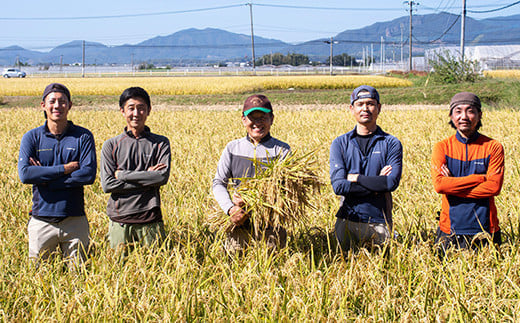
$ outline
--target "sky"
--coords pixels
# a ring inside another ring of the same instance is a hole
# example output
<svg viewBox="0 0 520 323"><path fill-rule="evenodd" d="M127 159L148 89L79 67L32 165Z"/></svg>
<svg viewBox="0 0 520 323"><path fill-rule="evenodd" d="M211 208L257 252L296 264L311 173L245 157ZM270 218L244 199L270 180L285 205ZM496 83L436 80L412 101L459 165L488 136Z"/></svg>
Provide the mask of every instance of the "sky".
<svg viewBox="0 0 520 323"><path fill-rule="evenodd" d="M204 1L200 0L181 1L175 0L92 0L85 1L67 0L55 0L51 2L38 0L28 1L7 1L2 2L0 13L0 49L15 44L31 50L47 51L56 46L75 40L99 42L109 46L138 43L156 36L165 36L189 28L218 28L232 32L250 35L250 7L247 1L225 0ZM408 16L408 6L401 1L391 0L369 0L370 7L364 7L361 1L329 0L268 1L258 0L252 2L254 35L295 43L332 36L349 29L358 29L378 22L387 21L403 16ZM520 1L510 0L466 0L468 16L477 19L520 14ZM415 7L414 15L423 15L445 11L457 14L461 12L462 0L421 0ZM491 13L475 13L470 11L486 11L517 3L511 7Z"/></svg>

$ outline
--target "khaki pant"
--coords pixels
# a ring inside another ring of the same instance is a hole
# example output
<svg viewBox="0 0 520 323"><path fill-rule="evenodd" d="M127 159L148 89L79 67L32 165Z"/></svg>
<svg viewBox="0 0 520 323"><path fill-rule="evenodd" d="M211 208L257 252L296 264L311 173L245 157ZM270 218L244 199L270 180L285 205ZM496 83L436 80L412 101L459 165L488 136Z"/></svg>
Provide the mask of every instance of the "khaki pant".
<svg viewBox="0 0 520 323"><path fill-rule="evenodd" d="M238 253L242 253L249 244L252 239L256 241L265 241L265 242L269 249L281 248L285 247L287 242L287 233L285 229L279 228L276 230L269 228L264 231L254 234L254 233L249 225L242 225L244 226L237 227L227 234L224 246L229 255L233 255Z"/></svg>
<svg viewBox="0 0 520 323"><path fill-rule="evenodd" d="M387 225L383 223L367 223L355 222L340 218L337 218L335 226L335 231L336 237L343 251L346 252L351 248L368 244L381 246L389 239L391 238L391 234Z"/></svg>
<svg viewBox="0 0 520 323"><path fill-rule="evenodd" d="M47 259L52 255L54 251L60 250L64 259L82 262L86 260L89 243L89 225L86 216L70 216L58 223L49 223L30 217L28 224L29 259Z"/></svg>
<svg viewBox="0 0 520 323"><path fill-rule="evenodd" d="M150 246L155 243L159 245L166 236L164 225L163 221L143 224L124 224L110 221L108 235L111 249L116 249L123 246L137 244L144 246Z"/></svg>

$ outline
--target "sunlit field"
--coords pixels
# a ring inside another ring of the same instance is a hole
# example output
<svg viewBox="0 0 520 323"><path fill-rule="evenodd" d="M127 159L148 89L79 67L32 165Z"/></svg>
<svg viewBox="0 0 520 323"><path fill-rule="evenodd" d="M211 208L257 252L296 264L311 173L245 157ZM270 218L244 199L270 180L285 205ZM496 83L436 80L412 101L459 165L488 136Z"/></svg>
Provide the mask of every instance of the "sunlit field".
<svg viewBox="0 0 520 323"><path fill-rule="evenodd" d="M507 78L520 79L520 70L492 70L488 71L484 71L484 75L487 77L492 78Z"/></svg>
<svg viewBox="0 0 520 323"><path fill-rule="evenodd" d="M440 261L432 249L440 196L433 191L429 175L431 151L434 143L455 132L448 126L448 110L405 109L393 110L383 108L379 121L382 128L400 139L404 147L404 168L401 183L394 195L394 216L397 238L388 245L388 255L363 249L342 259L336 252L334 240L329 238L333 228L338 201L331 189L328 177L328 156L330 144L335 137L352 129L355 124L346 110L275 111L275 118L271 134L303 152L316 150L321 168L320 176L326 184L312 200L318 209L309 213L310 221L291 231L288 247L273 255L261 244L252 246L243 258L229 259L223 250L221 237L210 233L204 221L215 205L211 196L211 182L219 157L227 142L244 135L239 111L185 111L153 110L147 122L153 131L167 136L171 140L172 162L170 181L161 190L168 239L162 247L151 250L136 249L125 261L121 261L108 246L106 239L108 224L105 208L108 196L102 192L99 179L86 189L86 206L94 247L85 270L65 270L60 262L34 268L28 263L26 225L31 204L31 187L20 183L16 169L19 144L23 133L43 123L43 114L37 109L0 109L0 174L1 178L0 213L0 319L9 321L317 321L520 321L520 285L519 222L520 200L520 135L517 129L520 122L520 112L507 110L484 111L482 132L500 141L506 149L506 169L504 187L496 202L506 243L498 250L487 246L479 253L467 251L455 253L446 261ZM103 141L120 133L126 124L117 110L84 110L74 107L69 118L94 132L98 157ZM131 83L130 79L98 80L81 87L71 78L66 83L74 94L107 93L116 94ZM178 91L175 82L192 82L191 92L214 79L176 79L156 78L143 85L154 93L166 94ZM39 95L47 80L28 79L24 80L0 80L1 91L35 91L26 94ZM218 79L211 89L222 87L235 92L232 81ZM26 87L23 82L37 82Z"/></svg>
<svg viewBox="0 0 520 323"><path fill-rule="evenodd" d="M51 82L60 82L67 85L74 95L118 95L125 89L138 83L143 88L150 89L150 95L180 95L203 94L228 94L254 92L269 90L310 89L352 89L360 85L368 83L378 88L383 87L404 87L412 85L410 81L391 77L379 76L281 76L277 77L267 76L245 77L142 77L137 80L131 77L111 78L53 78L0 79L0 94L6 96L19 96L40 95L43 88Z"/></svg>

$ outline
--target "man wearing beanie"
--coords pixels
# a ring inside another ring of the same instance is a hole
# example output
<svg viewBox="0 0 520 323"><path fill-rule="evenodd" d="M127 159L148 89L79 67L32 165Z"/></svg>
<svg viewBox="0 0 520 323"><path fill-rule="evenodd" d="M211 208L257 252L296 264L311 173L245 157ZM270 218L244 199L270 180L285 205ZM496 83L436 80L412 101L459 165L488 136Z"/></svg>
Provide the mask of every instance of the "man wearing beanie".
<svg viewBox="0 0 520 323"><path fill-rule="evenodd" d="M336 215L335 233L342 250L346 252L351 248L363 245L380 246L392 236L392 201L391 192L398 188L402 170L402 145L397 138L386 133L377 125L377 119L381 109L379 95L376 89L370 86L364 85L357 88L352 92L349 109L356 121L356 127L349 132L340 136L333 141L330 150L330 176L333 189L336 194L341 196L341 205Z"/></svg>
<svg viewBox="0 0 520 323"><path fill-rule="evenodd" d="M499 194L502 186L504 173L504 153L502 145L498 142L477 132L482 125L481 120L482 116L480 99L474 93L462 92L455 94L450 103L450 125L457 131L454 135L438 143L434 147L432 155L432 167L431 171L433 183L436 192L442 194L442 208L436 242L439 248L440 255L443 256L449 247L466 248L471 247L474 239L489 236L494 243L501 244L501 237L494 197ZM487 240L478 240L477 245L484 244Z"/></svg>
<svg viewBox="0 0 520 323"><path fill-rule="evenodd" d="M236 188L241 182L237 178L252 177L260 170L255 168L260 164L254 161L266 162L273 158L284 158L290 151L289 145L272 137L270 131L274 118L273 109L271 103L265 95L252 95L245 100L241 118L246 131L246 136L229 142L223 152L219 161L216 174L213 180L213 191L215 198L223 211L230 216L230 220L235 226L233 230L228 233L225 243L226 251L231 255L242 252L252 238L258 240L263 237L271 248L278 246L284 247L286 243L286 232L283 228L279 229L268 228L265 232L261 232L256 235L252 232L248 214L243 208L245 204L241 197L235 195L231 197L227 189L230 178Z"/></svg>
<svg viewBox="0 0 520 323"><path fill-rule="evenodd" d="M96 160L94 139L92 133L86 129L73 124L67 117L72 105L70 92L63 84L53 83L47 86L43 93L41 105L46 121L44 125L29 131L23 136L20 147L18 166L19 176L23 184L32 184L33 198L33 203L28 224L29 255L30 259L47 258L58 249L66 260L76 264L85 260L89 242L89 225L85 215L83 186L94 183L96 173Z"/></svg>

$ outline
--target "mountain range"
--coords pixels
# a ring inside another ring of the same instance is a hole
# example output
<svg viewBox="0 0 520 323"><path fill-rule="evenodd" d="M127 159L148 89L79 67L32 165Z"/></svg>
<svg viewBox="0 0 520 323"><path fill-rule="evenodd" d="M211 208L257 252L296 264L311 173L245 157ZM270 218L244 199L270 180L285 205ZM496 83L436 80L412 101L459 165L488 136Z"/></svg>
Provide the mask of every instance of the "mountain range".
<svg viewBox="0 0 520 323"><path fill-rule="evenodd" d="M233 33L221 29L209 28L201 30L192 28L179 31L167 36L158 36L136 44L128 44L116 46L109 46L95 42L85 41L85 63L101 65L106 64L123 64L147 62L157 64L197 64L224 61L247 61L251 59L251 35ZM359 29L343 31L333 37L334 41L333 47L334 55L344 53L360 58L364 49L369 49L371 54L373 49L374 57L380 57L380 44L383 37L385 45L385 54L386 58L399 57L402 43L405 55L408 56L408 15L386 22L380 22ZM413 16L413 55L421 55L426 48L447 45L458 45L460 41L460 16L446 13L419 15ZM520 44L520 15L476 20L466 16L466 46L480 45ZM58 46L47 52L31 51L15 45L0 49L0 65L13 65L17 59L30 65L45 64L69 64L82 62L82 40L76 40ZM317 39L297 44L291 44L278 40L255 36L255 58L275 52L305 54L313 60L326 60L330 53L329 38Z"/></svg>

